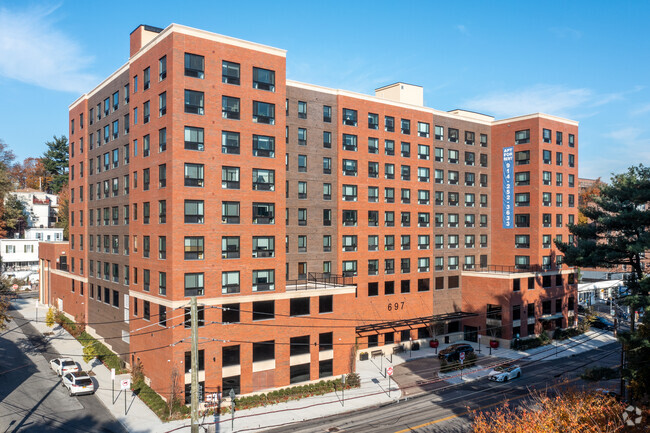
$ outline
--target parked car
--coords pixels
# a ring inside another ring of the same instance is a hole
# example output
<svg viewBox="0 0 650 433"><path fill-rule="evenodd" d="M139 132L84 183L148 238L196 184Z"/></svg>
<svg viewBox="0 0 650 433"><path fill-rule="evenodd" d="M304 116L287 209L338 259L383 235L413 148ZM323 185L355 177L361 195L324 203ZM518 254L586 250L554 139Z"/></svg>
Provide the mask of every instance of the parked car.
<svg viewBox="0 0 650 433"><path fill-rule="evenodd" d="M594 321L591 325L592 327L609 331L613 331L614 329L614 323L613 323L605 318L600 316L596 316Z"/></svg>
<svg viewBox="0 0 650 433"><path fill-rule="evenodd" d="M95 394L94 384L89 376L85 372L81 371L76 371L64 374L62 380L63 386L67 388L70 396L76 395L89 394Z"/></svg>
<svg viewBox="0 0 650 433"><path fill-rule="evenodd" d="M491 381L502 382L506 382L511 379L519 378L521 375L521 369L519 365L511 364L509 365L504 365L495 367L488 375L488 379Z"/></svg>
<svg viewBox="0 0 650 433"><path fill-rule="evenodd" d="M70 358L56 358L52 360L51 359L50 364L51 368L57 373L57 375L61 376L69 372L78 372L79 370L77 364Z"/></svg>
<svg viewBox="0 0 650 433"><path fill-rule="evenodd" d="M444 359L448 361L454 361L459 360L459 353L466 353L464 354L475 352L472 346L468 344L458 343L460 344L454 344L440 351L438 355L438 359Z"/></svg>

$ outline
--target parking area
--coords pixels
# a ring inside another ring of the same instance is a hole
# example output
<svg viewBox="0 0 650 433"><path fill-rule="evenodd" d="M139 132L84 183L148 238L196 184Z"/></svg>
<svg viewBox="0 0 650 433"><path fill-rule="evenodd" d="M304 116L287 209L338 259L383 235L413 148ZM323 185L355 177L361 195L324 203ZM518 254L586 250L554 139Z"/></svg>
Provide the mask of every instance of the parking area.
<svg viewBox="0 0 650 433"><path fill-rule="evenodd" d="M420 358L409 361L394 367L394 373L393 378L400 388L404 396L412 396L442 388L450 384L439 377L440 365L440 361L435 355L432 357ZM502 358L491 356L479 355L476 366L485 366L508 361L506 358ZM460 374L460 370L456 373Z"/></svg>

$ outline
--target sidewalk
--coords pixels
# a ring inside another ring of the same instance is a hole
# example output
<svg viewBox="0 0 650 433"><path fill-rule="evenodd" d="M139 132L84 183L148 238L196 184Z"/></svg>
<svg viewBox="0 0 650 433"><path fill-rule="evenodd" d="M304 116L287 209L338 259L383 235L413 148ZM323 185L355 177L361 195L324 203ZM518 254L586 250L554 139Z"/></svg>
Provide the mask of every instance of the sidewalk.
<svg viewBox="0 0 650 433"><path fill-rule="evenodd" d="M219 420L209 417L199 420L206 425L212 424L210 430L222 433L248 429L278 428L296 422L339 414L364 408L387 404L404 398L392 378L389 391L389 377L384 373L387 367L406 363L410 360L436 356L435 349L424 347L419 350L393 355L391 360L379 357L357 362L356 371L361 377L361 388L346 390L344 396L338 392L280 404L239 411L235 414L234 431L231 427L231 415L227 414ZM55 332L50 337L61 337L66 339L54 339L49 342L63 356L70 356L86 371L92 370L99 385L96 395L114 416L131 432L144 433L161 433L170 431L189 432L189 420L164 423L138 398L127 393L127 414L124 413L124 394L115 391L116 401L112 402L110 371L101 364L90 366L82 360L82 346L60 327L49 328L43 323L32 323L42 333ZM504 359L538 361L570 356L617 341L611 334L591 331L577 337L559 342L555 345L542 346L525 352L500 348L492 350L492 356ZM440 378L451 384L480 379L488 374L491 368L477 367L465 371L461 379L458 372L441 374ZM36 318L35 300L14 300L14 305L26 319L32 320ZM47 308L42 304L38 310L38 320L44 321ZM480 356L488 356L489 348L482 344ZM478 354L478 343L470 343ZM442 350L449 345L441 344L438 350ZM116 388L119 388L119 381L116 377Z"/></svg>

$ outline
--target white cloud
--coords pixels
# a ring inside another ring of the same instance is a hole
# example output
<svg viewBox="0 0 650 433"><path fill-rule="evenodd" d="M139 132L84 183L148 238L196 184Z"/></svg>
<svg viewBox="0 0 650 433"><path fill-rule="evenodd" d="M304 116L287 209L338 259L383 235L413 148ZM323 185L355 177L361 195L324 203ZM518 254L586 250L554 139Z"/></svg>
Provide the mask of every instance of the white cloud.
<svg viewBox="0 0 650 433"><path fill-rule="evenodd" d="M34 8L17 11L13 11L6 8L0 8L0 76L45 88L55 90L81 93L94 86L98 81L97 77L84 71L92 62L93 58L84 54L76 41L57 28L56 21L52 15L57 8Z"/></svg>
<svg viewBox="0 0 650 433"><path fill-rule="evenodd" d="M598 94L587 88L570 88L560 85L552 85L538 84L531 87L501 92L494 92L465 101L463 106L469 109L494 115L498 117L507 117L540 112L565 117L576 117L585 118L598 114L598 108L611 103L625 100L628 94L638 92L641 88L610 93Z"/></svg>
<svg viewBox="0 0 650 433"><path fill-rule="evenodd" d="M617 129L611 132L604 134L603 135L616 141L621 142L626 144L636 142L638 137L643 134L643 130L639 128L635 127L624 127L626 128Z"/></svg>
<svg viewBox="0 0 650 433"><path fill-rule="evenodd" d="M562 116L567 116L571 110L583 106L593 99L593 91L583 88L570 89L563 86L549 85L536 85L531 88L504 92L494 92L465 101L462 106L472 110L501 117L505 117L540 112Z"/></svg>
<svg viewBox="0 0 650 433"><path fill-rule="evenodd" d="M465 25L460 24L456 26L456 28L460 33L464 34L468 34L468 31Z"/></svg>
<svg viewBox="0 0 650 433"><path fill-rule="evenodd" d="M631 114L635 116L641 115L646 113L650 112L650 103L648 103L631 111Z"/></svg>

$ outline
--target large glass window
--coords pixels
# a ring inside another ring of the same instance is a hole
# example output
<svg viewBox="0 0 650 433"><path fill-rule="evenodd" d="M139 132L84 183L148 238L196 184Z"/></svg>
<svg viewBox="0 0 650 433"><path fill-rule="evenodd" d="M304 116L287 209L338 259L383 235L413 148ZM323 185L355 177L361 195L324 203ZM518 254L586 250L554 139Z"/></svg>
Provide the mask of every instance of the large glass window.
<svg viewBox="0 0 650 433"><path fill-rule="evenodd" d="M238 98L226 96L222 96L222 116L223 118L239 120L240 118L240 99Z"/></svg>
<svg viewBox="0 0 650 433"><path fill-rule="evenodd" d="M274 203L252 203L252 220L253 224L274 224L274 211L275 207Z"/></svg>
<svg viewBox="0 0 650 433"><path fill-rule="evenodd" d="M204 129L195 127L185 126L185 134L184 132L185 149L190 150L204 151Z"/></svg>
<svg viewBox="0 0 650 433"><path fill-rule="evenodd" d="M222 166L222 189L240 189L240 167L234 167Z"/></svg>
<svg viewBox="0 0 650 433"><path fill-rule="evenodd" d="M274 170L260 169L253 169L253 190L274 191L274 178L275 172Z"/></svg>
<svg viewBox="0 0 650 433"><path fill-rule="evenodd" d="M192 187L204 187L204 165L202 164L185 163L184 168L184 185Z"/></svg>
<svg viewBox="0 0 650 433"><path fill-rule="evenodd" d="M222 223L231 224L240 224L240 203L236 202L224 201L222 204Z"/></svg>
<svg viewBox="0 0 650 433"><path fill-rule="evenodd" d="M185 223L196 224L204 224L204 202L201 200L185 200Z"/></svg>
<svg viewBox="0 0 650 433"><path fill-rule="evenodd" d="M274 257L274 236L266 236L262 237L254 236L253 239L253 249L252 256L255 258Z"/></svg>
<svg viewBox="0 0 650 433"><path fill-rule="evenodd" d="M273 104L262 102L257 101L253 101L253 121L257 123L275 125L275 105Z"/></svg>
<svg viewBox="0 0 650 433"><path fill-rule="evenodd" d="M204 237L185 237L184 242L184 260L204 260Z"/></svg>
<svg viewBox="0 0 650 433"><path fill-rule="evenodd" d="M270 157L274 157L275 145L275 141L274 137L257 135L253 135L253 156Z"/></svg>
<svg viewBox="0 0 650 433"><path fill-rule="evenodd" d="M275 271L271 269L267 270L253 270L253 284L252 288L253 292L266 291L270 291L274 290Z"/></svg>
<svg viewBox="0 0 650 433"><path fill-rule="evenodd" d="M202 296L204 293L204 273L185 273L185 296Z"/></svg>

